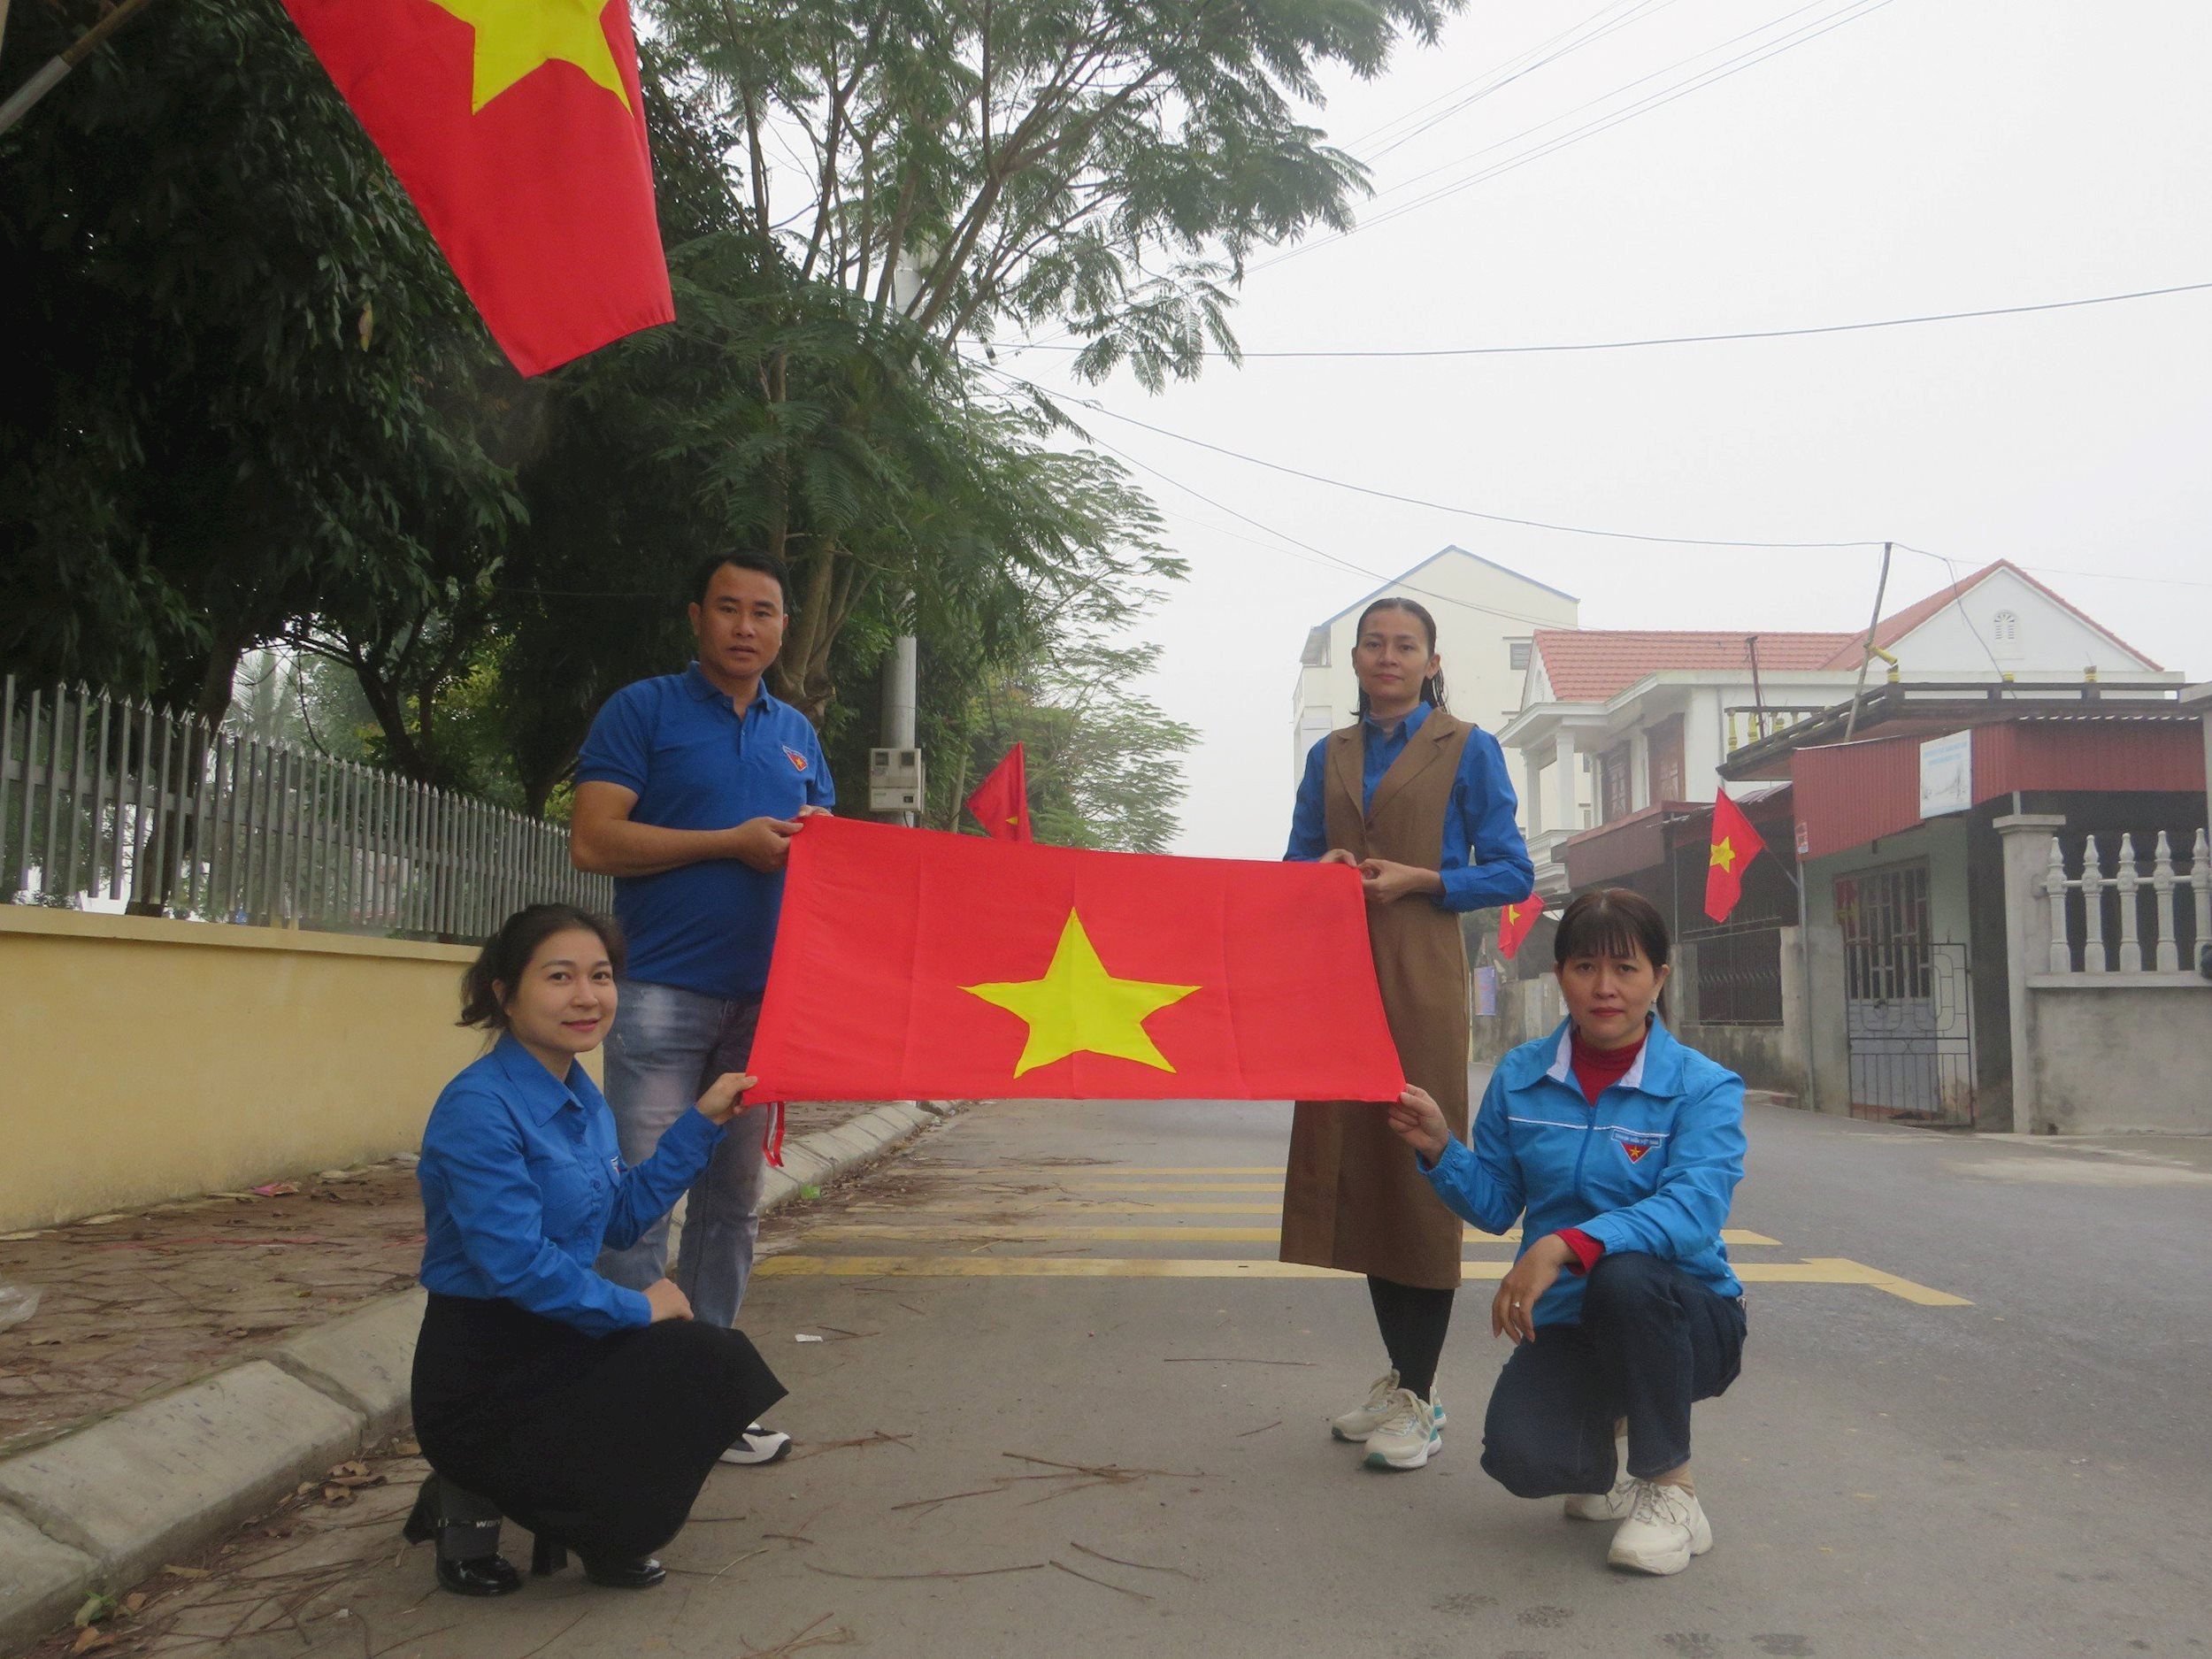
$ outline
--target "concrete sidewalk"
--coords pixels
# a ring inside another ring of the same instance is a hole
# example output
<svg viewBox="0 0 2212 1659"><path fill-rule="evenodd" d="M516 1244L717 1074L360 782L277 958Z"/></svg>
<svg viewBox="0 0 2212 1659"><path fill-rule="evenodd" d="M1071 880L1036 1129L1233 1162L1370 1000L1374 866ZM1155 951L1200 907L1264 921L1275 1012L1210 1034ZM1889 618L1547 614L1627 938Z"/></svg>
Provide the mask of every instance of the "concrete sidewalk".
<svg viewBox="0 0 2212 1659"><path fill-rule="evenodd" d="M90 1592L120 1590L186 1551L213 1540L397 1430L407 1419L409 1375L424 1296L413 1289L380 1297L334 1320L308 1326L250 1360L142 1402L0 1462L0 1651L13 1651L67 1620ZM895 1102L789 1142L781 1170L770 1170L763 1210L772 1210L879 1157L952 1112L943 1103Z"/></svg>

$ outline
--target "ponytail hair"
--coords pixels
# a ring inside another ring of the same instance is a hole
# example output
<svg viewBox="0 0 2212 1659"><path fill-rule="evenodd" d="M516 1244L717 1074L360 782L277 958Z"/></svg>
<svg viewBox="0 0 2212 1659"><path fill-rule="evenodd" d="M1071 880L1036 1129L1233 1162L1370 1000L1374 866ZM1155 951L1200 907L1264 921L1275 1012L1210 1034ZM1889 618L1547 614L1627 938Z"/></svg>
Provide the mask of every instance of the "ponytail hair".
<svg viewBox="0 0 2212 1659"><path fill-rule="evenodd" d="M1437 654L1438 629L1432 614L1417 602L1402 596L1388 595L1372 602L1363 611L1355 631L1355 643L1364 632L1370 620L1379 611L1396 610L1412 617L1422 627L1432 657ZM1441 669L1422 680L1419 694L1421 703L1440 709L1447 708L1447 691ZM1364 687L1358 688L1356 701L1358 717L1364 719L1369 712L1369 698Z"/></svg>

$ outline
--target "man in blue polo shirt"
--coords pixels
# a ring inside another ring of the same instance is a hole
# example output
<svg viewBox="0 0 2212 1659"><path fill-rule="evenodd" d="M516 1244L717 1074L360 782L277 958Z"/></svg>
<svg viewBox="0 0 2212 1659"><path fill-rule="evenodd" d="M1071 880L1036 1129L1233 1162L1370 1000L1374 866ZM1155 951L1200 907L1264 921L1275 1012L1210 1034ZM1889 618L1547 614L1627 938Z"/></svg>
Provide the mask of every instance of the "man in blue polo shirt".
<svg viewBox="0 0 2212 1659"><path fill-rule="evenodd" d="M830 810L835 795L815 730L801 713L771 695L764 681L782 644L789 598L783 565L765 553L737 552L711 560L696 579L688 611L699 653L686 672L634 682L603 707L581 750L570 841L578 868L616 878L616 912L628 940L628 962L605 1052L605 1094L618 1122L623 1160L639 1164L719 1072L744 1068L767 975L789 842L807 817ZM700 1320L733 1325L752 1265L762 1187L765 1108L749 1107L733 1124L690 1193L674 1279ZM617 1283L641 1290L664 1276L668 1223L664 1219L631 1248L603 1256L600 1271ZM788 1437L755 1425L723 1456L732 1463L770 1463L789 1449Z"/></svg>

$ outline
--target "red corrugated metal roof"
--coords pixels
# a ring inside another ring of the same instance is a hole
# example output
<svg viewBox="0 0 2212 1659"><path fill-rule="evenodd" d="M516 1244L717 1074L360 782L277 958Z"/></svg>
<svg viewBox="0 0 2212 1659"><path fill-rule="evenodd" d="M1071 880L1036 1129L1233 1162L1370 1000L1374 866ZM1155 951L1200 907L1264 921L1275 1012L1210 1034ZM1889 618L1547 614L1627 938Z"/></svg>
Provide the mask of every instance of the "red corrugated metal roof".
<svg viewBox="0 0 2212 1659"><path fill-rule="evenodd" d="M1750 670L1752 632L1611 630L1538 630L1532 637L1556 702L1602 703L1651 673L1669 670ZM1827 667L1837 652L1856 636L1831 633L1778 633L1756 632L1758 665L1763 672L1800 672Z"/></svg>
<svg viewBox="0 0 2212 1659"><path fill-rule="evenodd" d="M1919 739L1909 737L1869 741L1799 750L1792 757L1792 776L1800 856L1816 858L1863 845L1883 835L1899 833L1919 824Z"/></svg>
<svg viewBox="0 0 2212 1659"><path fill-rule="evenodd" d="M1977 727L1972 740L1973 797L1978 803L2017 790L2197 793L2206 787L2204 743L2200 725L2190 722L2104 719L2087 717L2029 720Z"/></svg>

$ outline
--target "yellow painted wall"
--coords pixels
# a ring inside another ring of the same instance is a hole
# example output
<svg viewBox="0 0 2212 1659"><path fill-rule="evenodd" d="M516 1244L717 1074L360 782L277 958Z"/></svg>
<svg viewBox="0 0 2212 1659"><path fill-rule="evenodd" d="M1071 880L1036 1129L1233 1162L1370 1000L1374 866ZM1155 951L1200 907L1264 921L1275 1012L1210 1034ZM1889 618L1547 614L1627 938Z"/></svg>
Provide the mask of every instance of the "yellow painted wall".
<svg viewBox="0 0 2212 1659"><path fill-rule="evenodd" d="M456 946L0 905L0 1229L16 1229L411 1152L439 1089L483 1049L482 1034L456 1027L459 977L474 951Z"/></svg>

